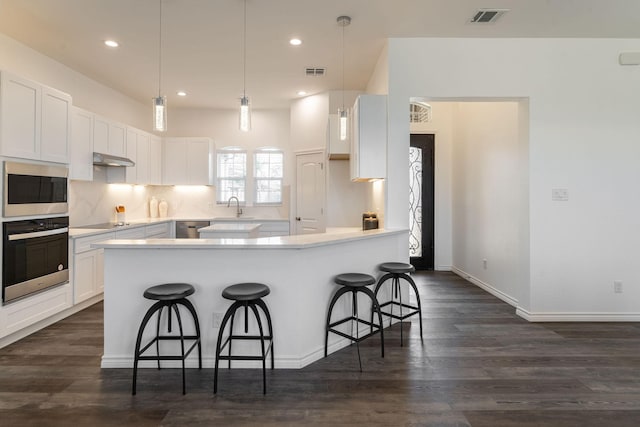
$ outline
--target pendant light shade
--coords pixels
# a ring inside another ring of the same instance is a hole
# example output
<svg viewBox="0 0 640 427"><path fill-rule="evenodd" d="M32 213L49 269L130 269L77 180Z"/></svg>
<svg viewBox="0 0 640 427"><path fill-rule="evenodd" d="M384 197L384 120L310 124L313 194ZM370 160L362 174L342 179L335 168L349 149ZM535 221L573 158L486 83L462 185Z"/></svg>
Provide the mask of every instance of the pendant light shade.
<svg viewBox="0 0 640 427"><path fill-rule="evenodd" d="M251 130L251 113L249 99L246 94L246 24L246 0L244 0L243 23L243 95L240 100L239 127L240 131L247 132Z"/></svg>
<svg viewBox="0 0 640 427"><path fill-rule="evenodd" d="M166 131L167 118L166 101L166 96L159 96L153 99L153 127L155 131L162 132Z"/></svg>
<svg viewBox="0 0 640 427"><path fill-rule="evenodd" d="M347 110L340 109L338 110L339 116L339 124L340 140L343 141L347 140L348 124L348 114Z"/></svg>
<svg viewBox="0 0 640 427"><path fill-rule="evenodd" d="M339 132L340 140L343 141L347 140L348 134L348 111L345 107L344 102L344 74L345 68L344 63L345 53L344 44L345 46L344 39L345 27L351 24L351 18L348 16L338 16L337 21L338 25L342 27L342 107L338 109L339 119Z"/></svg>
<svg viewBox="0 0 640 427"><path fill-rule="evenodd" d="M251 114L249 100L248 96L243 96L240 101L239 129L244 132L248 132L251 128Z"/></svg>
<svg viewBox="0 0 640 427"><path fill-rule="evenodd" d="M158 78L158 96L153 99L153 130L159 132L165 132L167 129L167 101L166 96L161 95L161 81L162 73L161 75L162 61L162 0L159 0L159 59L158 63L159 67Z"/></svg>

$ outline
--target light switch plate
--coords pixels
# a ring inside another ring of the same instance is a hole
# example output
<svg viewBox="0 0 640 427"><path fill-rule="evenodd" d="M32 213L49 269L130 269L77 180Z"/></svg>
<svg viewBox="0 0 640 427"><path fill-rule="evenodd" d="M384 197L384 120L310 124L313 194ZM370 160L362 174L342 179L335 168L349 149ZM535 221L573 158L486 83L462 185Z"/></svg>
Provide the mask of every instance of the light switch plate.
<svg viewBox="0 0 640 427"><path fill-rule="evenodd" d="M569 200L568 189L560 188L554 188L556 189L552 189L552 201L567 201Z"/></svg>

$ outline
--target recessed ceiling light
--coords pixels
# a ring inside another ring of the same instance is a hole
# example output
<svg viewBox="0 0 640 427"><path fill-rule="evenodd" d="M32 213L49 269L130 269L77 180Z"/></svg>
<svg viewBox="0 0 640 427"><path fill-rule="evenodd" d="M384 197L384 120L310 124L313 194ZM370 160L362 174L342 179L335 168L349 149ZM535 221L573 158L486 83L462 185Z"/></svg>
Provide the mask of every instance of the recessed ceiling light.
<svg viewBox="0 0 640 427"><path fill-rule="evenodd" d="M113 40L105 40L104 43L106 46L114 48L119 46L119 43L117 41Z"/></svg>
<svg viewBox="0 0 640 427"><path fill-rule="evenodd" d="M178 90L177 95L183 97L187 95L188 94L184 91L179 91Z"/></svg>
<svg viewBox="0 0 640 427"><path fill-rule="evenodd" d="M289 42L290 44L294 46L298 46L302 44L302 41L300 39L296 38L292 38Z"/></svg>
<svg viewBox="0 0 640 427"><path fill-rule="evenodd" d="M297 92L297 95L302 96L306 95L308 93L305 91L301 90Z"/></svg>

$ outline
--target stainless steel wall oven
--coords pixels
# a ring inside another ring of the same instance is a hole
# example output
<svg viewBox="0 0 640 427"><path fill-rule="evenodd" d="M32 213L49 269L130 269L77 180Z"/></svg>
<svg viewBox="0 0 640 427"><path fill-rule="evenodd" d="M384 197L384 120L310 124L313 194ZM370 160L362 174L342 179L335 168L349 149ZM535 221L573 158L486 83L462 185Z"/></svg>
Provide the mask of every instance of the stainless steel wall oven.
<svg viewBox="0 0 640 427"><path fill-rule="evenodd" d="M68 229L69 221L68 216L60 217L12 221L3 223L3 240L2 297L3 304L57 285L67 283L69 279L68 258Z"/></svg>
<svg viewBox="0 0 640 427"><path fill-rule="evenodd" d="M4 198L3 209L4 217L25 216L68 213L68 167L60 165L49 165L24 163L4 161Z"/></svg>

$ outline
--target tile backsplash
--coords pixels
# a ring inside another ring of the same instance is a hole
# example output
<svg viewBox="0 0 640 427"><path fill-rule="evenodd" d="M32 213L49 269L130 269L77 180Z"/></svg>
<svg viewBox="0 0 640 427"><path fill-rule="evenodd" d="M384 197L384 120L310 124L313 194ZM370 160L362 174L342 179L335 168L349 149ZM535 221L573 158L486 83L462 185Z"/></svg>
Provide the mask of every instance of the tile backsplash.
<svg viewBox="0 0 640 427"><path fill-rule="evenodd" d="M126 209L125 213L127 221L144 219L149 217L149 200L154 196L159 200L165 199L169 205L168 217L188 219L209 218L220 216L235 216L235 206L227 208L226 204L216 204L216 188L212 186L143 186L124 184L110 184L95 180L91 182L83 181L71 181L69 191L69 210L71 227L115 221L116 216L115 205L124 205ZM288 219L290 206L290 186L284 185L283 190L283 204L279 206L260 207L254 206L242 206L244 215L262 218L279 218Z"/></svg>

